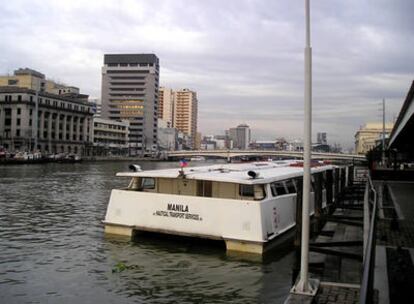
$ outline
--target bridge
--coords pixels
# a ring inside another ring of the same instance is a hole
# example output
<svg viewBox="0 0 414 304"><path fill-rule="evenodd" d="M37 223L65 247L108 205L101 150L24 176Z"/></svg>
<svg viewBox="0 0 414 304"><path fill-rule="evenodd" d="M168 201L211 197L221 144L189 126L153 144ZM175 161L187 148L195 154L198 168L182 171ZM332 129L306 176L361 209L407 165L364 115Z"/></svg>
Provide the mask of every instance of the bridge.
<svg viewBox="0 0 414 304"><path fill-rule="evenodd" d="M303 158L303 151L283 151L261 150L182 150L180 151L166 151L165 157L170 158L185 158L198 156L209 157L217 157L226 158L229 160L236 157L271 157L294 158ZM316 152L312 152L312 159L319 160L336 160L359 161L365 161L366 157L363 155L350 154L334 153Z"/></svg>

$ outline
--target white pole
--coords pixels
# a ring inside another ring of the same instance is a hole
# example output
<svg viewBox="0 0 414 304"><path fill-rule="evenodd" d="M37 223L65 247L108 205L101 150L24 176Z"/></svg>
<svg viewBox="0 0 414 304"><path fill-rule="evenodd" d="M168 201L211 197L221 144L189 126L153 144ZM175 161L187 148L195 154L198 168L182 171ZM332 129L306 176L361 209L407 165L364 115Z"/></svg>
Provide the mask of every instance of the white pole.
<svg viewBox="0 0 414 304"><path fill-rule="evenodd" d="M304 169L303 184L302 217L301 253L301 267L299 280L292 290L293 293L312 295L316 294L318 281L313 280L309 280L308 268L309 254L309 221L311 173L311 144L312 108L312 54L310 40L310 0L305 0L306 30L306 41L304 53L305 55L305 81L304 104L304 155L303 153L304 160L303 171Z"/></svg>
<svg viewBox="0 0 414 304"><path fill-rule="evenodd" d="M385 99L383 99L383 124L382 141L382 166L385 166Z"/></svg>

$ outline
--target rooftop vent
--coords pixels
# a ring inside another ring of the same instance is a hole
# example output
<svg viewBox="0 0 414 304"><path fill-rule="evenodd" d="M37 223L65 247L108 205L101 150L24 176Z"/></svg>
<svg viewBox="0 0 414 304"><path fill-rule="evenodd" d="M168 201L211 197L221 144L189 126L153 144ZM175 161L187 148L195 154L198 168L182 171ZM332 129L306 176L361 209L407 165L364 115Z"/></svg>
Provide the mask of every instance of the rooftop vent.
<svg viewBox="0 0 414 304"><path fill-rule="evenodd" d="M249 171L247 172L248 176L249 176L253 179L255 179L259 177L259 173L254 171Z"/></svg>
<svg viewBox="0 0 414 304"><path fill-rule="evenodd" d="M134 172L139 172L143 171L139 165L131 164L130 166L129 164L129 169Z"/></svg>

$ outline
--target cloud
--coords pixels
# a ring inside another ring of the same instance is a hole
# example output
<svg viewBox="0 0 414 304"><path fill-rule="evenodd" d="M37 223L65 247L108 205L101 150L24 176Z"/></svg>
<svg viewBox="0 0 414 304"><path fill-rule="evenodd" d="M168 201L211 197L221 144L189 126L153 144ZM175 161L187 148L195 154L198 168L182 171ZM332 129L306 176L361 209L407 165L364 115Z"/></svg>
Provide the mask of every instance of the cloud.
<svg viewBox="0 0 414 304"><path fill-rule="evenodd" d="M45 73L48 77L80 87L82 91L96 97L100 96L102 62L104 53L157 53L161 63L161 85L176 88L186 87L197 91L199 99L199 129L206 134L223 133L225 129L244 122L251 126L253 137L259 139L280 137L301 138L303 131L303 80L304 10L302 1L261 1L257 0L201 1L180 0L172 1L99 0L94 1L68 0L59 1L16 0L4 2L0 8L0 28L1 44L0 73L11 73L14 69L27 66ZM333 0L329 1L313 1L311 15L312 20L314 133L318 131L328 131L328 139L352 147L354 135L359 126L369 121L379 120L378 110L381 99L386 97L389 120L397 114L413 77L414 64L412 48L414 44L414 20L411 15L414 8L414 2L409 0L352 0L346 1Z"/></svg>

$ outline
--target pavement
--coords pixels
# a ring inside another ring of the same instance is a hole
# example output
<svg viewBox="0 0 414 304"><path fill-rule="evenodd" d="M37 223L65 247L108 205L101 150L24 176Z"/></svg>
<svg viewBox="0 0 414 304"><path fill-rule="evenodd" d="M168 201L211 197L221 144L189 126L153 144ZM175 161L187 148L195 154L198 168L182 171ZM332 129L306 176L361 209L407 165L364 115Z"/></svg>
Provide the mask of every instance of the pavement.
<svg viewBox="0 0 414 304"><path fill-rule="evenodd" d="M385 182L376 182L376 186L379 199L379 218L377 226L377 236L374 283L374 287L378 292L378 303L412 303L412 290L414 290L414 182L405 182L387 181Z"/></svg>

